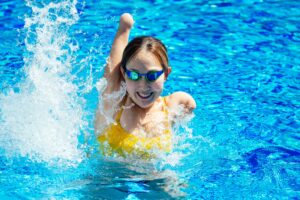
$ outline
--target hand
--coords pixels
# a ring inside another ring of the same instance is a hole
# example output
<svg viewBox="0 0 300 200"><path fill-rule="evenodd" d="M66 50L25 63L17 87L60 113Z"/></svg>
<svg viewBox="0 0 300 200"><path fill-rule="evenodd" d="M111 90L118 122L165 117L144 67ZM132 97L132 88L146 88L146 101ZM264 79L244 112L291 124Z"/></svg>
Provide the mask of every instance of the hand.
<svg viewBox="0 0 300 200"><path fill-rule="evenodd" d="M120 23L119 21L120 25L120 29L131 29L134 23L134 21L132 15L128 14L130 13L125 13L123 14L122 14L120 18Z"/></svg>

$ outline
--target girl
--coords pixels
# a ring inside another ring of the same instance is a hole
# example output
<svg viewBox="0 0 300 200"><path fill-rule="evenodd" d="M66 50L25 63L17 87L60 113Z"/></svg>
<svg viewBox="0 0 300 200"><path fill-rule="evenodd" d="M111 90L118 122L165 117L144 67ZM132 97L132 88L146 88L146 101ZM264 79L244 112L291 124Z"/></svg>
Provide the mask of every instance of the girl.
<svg viewBox="0 0 300 200"><path fill-rule="evenodd" d="M109 156L118 156L127 157L131 155L147 158L155 156L154 152L158 153L163 152L170 152L172 147L172 139L171 126L174 119L191 112L195 109L196 105L195 101L189 94L182 92L176 92L168 96L160 97L164 84L172 70L168 63L167 49L161 41L153 37L145 36L135 38L128 44L129 33L133 25L133 19L130 14L126 13L121 16L118 29L111 50L108 63L105 70L104 76L107 82L107 86L101 95L101 109L97 109L95 123L95 130L98 136L97 139L101 144L102 154ZM123 82L125 82L126 93L119 102L111 98L121 90ZM184 108L184 112L179 113L168 112L179 107ZM107 121L109 115L114 119L113 123ZM101 127L105 127L104 131Z"/></svg>

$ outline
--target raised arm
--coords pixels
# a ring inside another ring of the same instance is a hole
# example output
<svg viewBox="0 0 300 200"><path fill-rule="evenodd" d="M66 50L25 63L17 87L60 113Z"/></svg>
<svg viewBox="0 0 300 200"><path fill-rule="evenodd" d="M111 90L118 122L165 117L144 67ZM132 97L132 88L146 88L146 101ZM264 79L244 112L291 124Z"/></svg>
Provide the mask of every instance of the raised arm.
<svg viewBox="0 0 300 200"><path fill-rule="evenodd" d="M110 123L109 120L114 117L116 109L115 109L117 102L113 102L113 99L109 98L109 94L120 90L122 78L120 67L123 51L128 43L129 35L134 22L132 17L129 13L124 13L120 18L119 26L112 45L109 57L108 62L105 69L104 76L107 81L107 85L105 89L101 95L101 102L98 103L98 107L96 111L95 116L94 127L96 135L100 134L106 126Z"/></svg>
<svg viewBox="0 0 300 200"><path fill-rule="evenodd" d="M129 13L124 13L120 18L119 26L112 45L107 66L106 65L104 76L107 80L107 87L104 93L105 94L109 94L120 89L121 79L122 76L120 70L120 64L122 57L123 52L125 48L128 43L129 34L134 22L132 17Z"/></svg>

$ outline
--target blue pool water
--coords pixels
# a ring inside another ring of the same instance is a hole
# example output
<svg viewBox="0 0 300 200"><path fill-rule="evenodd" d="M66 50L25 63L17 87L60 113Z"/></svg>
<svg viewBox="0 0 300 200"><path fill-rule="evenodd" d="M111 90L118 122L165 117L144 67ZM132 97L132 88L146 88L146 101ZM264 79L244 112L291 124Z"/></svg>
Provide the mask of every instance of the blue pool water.
<svg viewBox="0 0 300 200"><path fill-rule="evenodd" d="M0 151L0 199L211 199L300 199L300 59L300 9L298 0L219 0L127 1L57 1L19 1L3 0L0 4ZM134 160L126 161L114 158L103 158L97 154L98 145L95 141L92 123L98 97L97 88L116 29L119 16L124 12L132 13L135 23L131 36L150 35L157 37L165 43L169 51L170 63L173 69L164 91L164 96L180 89L192 94L198 104L191 121L182 121L175 128L175 149L171 154L150 164Z"/></svg>

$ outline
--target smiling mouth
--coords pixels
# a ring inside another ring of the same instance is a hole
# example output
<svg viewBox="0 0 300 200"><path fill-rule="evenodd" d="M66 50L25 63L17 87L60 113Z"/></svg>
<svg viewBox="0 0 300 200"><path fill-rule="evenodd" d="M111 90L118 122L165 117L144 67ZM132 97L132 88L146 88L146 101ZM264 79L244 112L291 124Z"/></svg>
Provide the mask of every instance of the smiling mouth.
<svg viewBox="0 0 300 200"><path fill-rule="evenodd" d="M153 93L154 92L152 92L148 94L142 94L138 92L137 91L137 95L142 99L147 99L151 97Z"/></svg>

